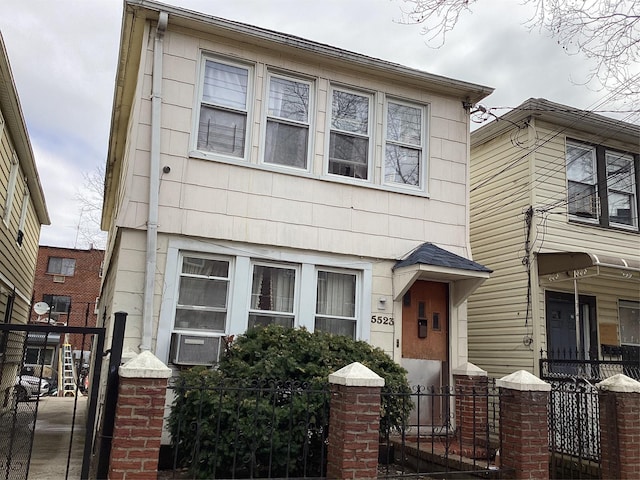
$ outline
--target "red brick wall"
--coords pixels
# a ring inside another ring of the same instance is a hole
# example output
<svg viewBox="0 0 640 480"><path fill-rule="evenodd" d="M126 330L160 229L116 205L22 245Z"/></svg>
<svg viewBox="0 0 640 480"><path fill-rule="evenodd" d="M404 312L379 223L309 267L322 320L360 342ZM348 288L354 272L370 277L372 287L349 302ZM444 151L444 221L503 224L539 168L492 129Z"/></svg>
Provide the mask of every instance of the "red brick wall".
<svg viewBox="0 0 640 480"><path fill-rule="evenodd" d="M377 478L378 455L379 445L379 426L381 410L380 387L358 387L333 384L331 388L330 421L329 428L327 462L327 479L355 479L364 480Z"/></svg>
<svg viewBox="0 0 640 480"><path fill-rule="evenodd" d="M113 480L157 480L157 471L162 430L167 379L141 378L132 378L120 377L118 400L116 411L110 458L108 479Z"/></svg>
<svg viewBox="0 0 640 480"><path fill-rule="evenodd" d="M35 302L43 301L44 295L58 295L71 297L71 311L69 316L61 315L59 320L66 321L71 326L96 326L95 301L100 293L102 263L105 251L92 249L85 250L40 246L37 261L33 297ZM54 275L47 272L48 261L50 257L67 258L75 259L76 263L74 275L64 277L64 283L54 282ZM82 345L83 340L81 335L73 335L70 340L74 350L89 350L91 346L89 337L84 339L84 349ZM35 321L38 315L31 311L31 321Z"/></svg>
<svg viewBox="0 0 640 480"><path fill-rule="evenodd" d="M600 406L601 453L602 478L633 479L640 479L640 394L636 393L611 392L605 391L599 394Z"/></svg>
<svg viewBox="0 0 640 480"><path fill-rule="evenodd" d="M456 421L459 437L463 447L472 447L472 454L484 456L484 451L480 451L482 448L487 446L488 434L488 378L485 376L468 376L454 375L455 385L455 391ZM477 452L473 449L478 448Z"/></svg>
<svg viewBox="0 0 640 480"><path fill-rule="evenodd" d="M503 478L509 478L538 480L549 479L548 409L549 393L544 391L523 391L503 389L500 396L500 410L501 450L500 454L501 468L506 469L506 474Z"/></svg>

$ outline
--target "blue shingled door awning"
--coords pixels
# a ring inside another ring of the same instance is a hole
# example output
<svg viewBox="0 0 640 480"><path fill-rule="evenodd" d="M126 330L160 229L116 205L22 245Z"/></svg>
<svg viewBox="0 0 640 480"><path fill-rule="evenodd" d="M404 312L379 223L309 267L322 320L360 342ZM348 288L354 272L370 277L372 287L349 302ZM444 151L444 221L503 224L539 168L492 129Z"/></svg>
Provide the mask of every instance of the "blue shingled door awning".
<svg viewBox="0 0 640 480"><path fill-rule="evenodd" d="M451 298L454 306L459 305L490 276L492 270L485 266L439 247L427 241L415 249L405 258L394 264L393 271L394 299L398 301L417 280L426 280L447 282L452 284Z"/></svg>

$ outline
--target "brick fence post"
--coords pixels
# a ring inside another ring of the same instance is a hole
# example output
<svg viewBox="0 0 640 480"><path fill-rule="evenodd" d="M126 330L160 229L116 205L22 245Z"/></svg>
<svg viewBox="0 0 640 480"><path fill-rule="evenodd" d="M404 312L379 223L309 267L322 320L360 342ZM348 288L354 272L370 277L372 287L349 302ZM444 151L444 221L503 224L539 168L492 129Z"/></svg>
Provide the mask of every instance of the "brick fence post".
<svg viewBox="0 0 640 480"><path fill-rule="evenodd" d="M171 375L171 370L149 351L145 351L119 367L119 389L109 463L108 480L147 480L156 479L163 422L166 392L168 379Z"/></svg>
<svg viewBox="0 0 640 480"><path fill-rule="evenodd" d="M453 370L455 401L455 414L457 430L462 447L471 449L468 456L479 458L485 457L489 441L488 436L488 381L487 372L471 363L467 363Z"/></svg>
<svg viewBox="0 0 640 480"><path fill-rule="evenodd" d="M381 409L381 388L384 384L384 380L362 364L355 362L329 375L331 392L327 463L327 479L353 479L364 480L377 478L379 439L379 428Z"/></svg>
<svg viewBox="0 0 640 480"><path fill-rule="evenodd" d="M595 385L599 389L601 462L602 478L614 478L622 480L640 478L640 382L622 374L617 374Z"/></svg>
<svg viewBox="0 0 640 480"><path fill-rule="evenodd" d="M500 390L500 434L501 440L500 463L505 475L500 478L529 479L542 480L549 479L549 458L548 410L550 385L528 372L521 370L499 379L496 383Z"/></svg>

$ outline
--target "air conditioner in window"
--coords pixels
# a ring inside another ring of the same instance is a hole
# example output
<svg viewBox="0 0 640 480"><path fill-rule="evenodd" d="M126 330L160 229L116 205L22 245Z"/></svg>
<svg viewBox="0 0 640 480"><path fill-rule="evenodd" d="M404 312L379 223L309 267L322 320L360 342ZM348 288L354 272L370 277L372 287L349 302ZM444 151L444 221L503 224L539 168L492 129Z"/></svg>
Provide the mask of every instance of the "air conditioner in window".
<svg viewBox="0 0 640 480"><path fill-rule="evenodd" d="M53 282L56 283L65 283L65 276L61 275L54 275L53 278Z"/></svg>
<svg viewBox="0 0 640 480"><path fill-rule="evenodd" d="M217 336L210 336L179 333L174 333L172 337L170 358L172 363L178 365L212 365L218 362L221 341L221 337Z"/></svg>

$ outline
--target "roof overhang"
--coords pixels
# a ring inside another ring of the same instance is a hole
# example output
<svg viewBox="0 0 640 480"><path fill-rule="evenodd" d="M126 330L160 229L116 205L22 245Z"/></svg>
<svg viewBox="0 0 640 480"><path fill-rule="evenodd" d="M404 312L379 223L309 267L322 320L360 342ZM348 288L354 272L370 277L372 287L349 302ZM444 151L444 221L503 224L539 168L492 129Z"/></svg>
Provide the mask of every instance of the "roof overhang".
<svg viewBox="0 0 640 480"><path fill-rule="evenodd" d="M419 280L427 280L454 283L454 288L451 294L451 300L454 306L458 306L472 294L490 276L490 272L482 272L457 269L425 264L415 264L394 270L392 279L393 283L394 301L399 301L414 283Z"/></svg>
<svg viewBox="0 0 640 480"><path fill-rule="evenodd" d="M624 258L616 256L598 254L587 252L556 252L552 253L541 253L537 254L538 276L566 273L567 279L586 276L603 275L618 277L622 279L640 281L640 259L636 258Z"/></svg>

